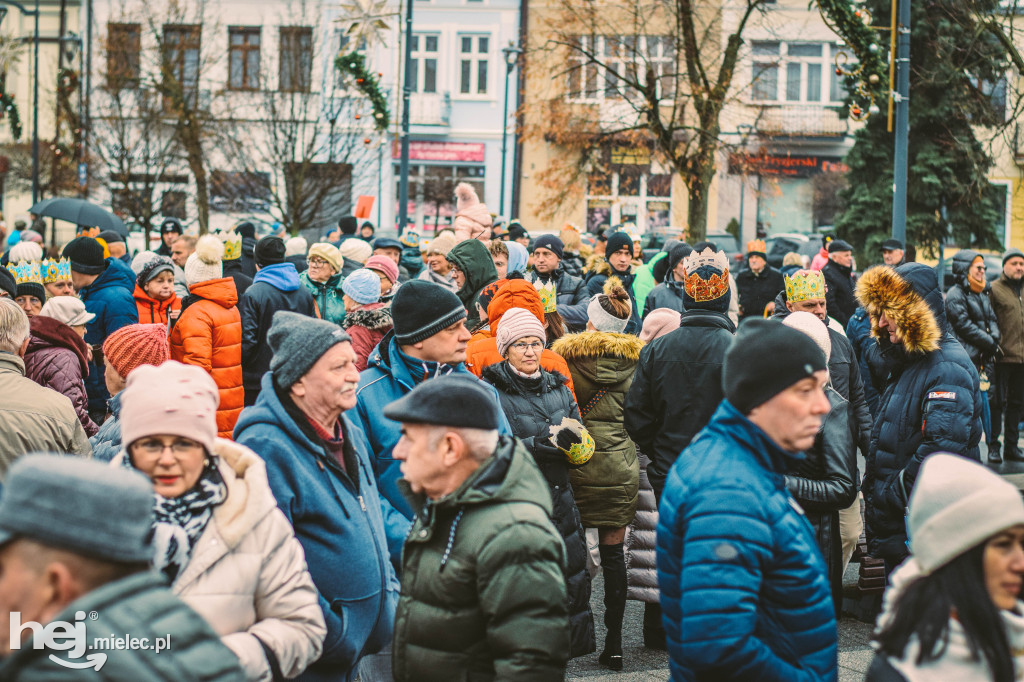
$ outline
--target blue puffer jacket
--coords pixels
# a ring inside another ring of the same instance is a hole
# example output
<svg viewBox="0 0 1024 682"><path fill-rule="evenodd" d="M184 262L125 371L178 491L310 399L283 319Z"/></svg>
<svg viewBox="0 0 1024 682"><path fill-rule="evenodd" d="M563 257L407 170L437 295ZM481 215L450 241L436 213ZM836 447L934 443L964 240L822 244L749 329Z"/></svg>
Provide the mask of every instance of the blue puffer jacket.
<svg viewBox="0 0 1024 682"><path fill-rule="evenodd" d="M349 417L366 435L373 457L373 466L381 494L407 519L412 519L414 513L407 500L399 490L397 483L402 476L399 462L393 459L392 452L401 436L399 424L384 417L383 411L386 406L411 391L418 383L403 359L403 355L391 330L371 353L367 362L367 369L361 372L357 393L357 403L355 408L349 412ZM498 393L492 385L482 383L494 396L495 403L499 406L499 431L504 435L512 435L511 427L500 408ZM452 371L473 376L461 362ZM435 376L438 369L434 363L429 363L427 378Z"/></svg>
<svg viewBox="0 0 1024 682"><path fill-rule="evenodd" d="M86 310L97 315L87 326L87 331L84 339L86 343L94 346L101 345L110 334L125 326L138 323L138 309L133 296L136 279L132 270L117 258L106 258L107 267L92 284L79 291L79 296L85 304ZM110 397L104 381L104 371L94 359L89 362L89 373L85 381L89 407L102 406Z"/></svg>
<svg viewBox="0 0 1024 682"><path fill-rule="evenodd" d="M309 434L311 429L299 425L297 407L287 408L273 386L273 372L265 374L257 403L243 411L234 430L234 440L258 453L266 463L269 484L279 506L290 521L303 548L310 573L320 595L319 601L328 627L321 658L296 679L305 680L352 680L360 656L378 651L389 644L393 635L394 615L400 588L389 556L384 514L362 432L343 415L347 473ZM403 539L408 530L408 522L400 532Z"/></svg>
<svg viewBox="0 0 1024 682"><path fill-rule="evenodd" d="M982 405L977 370L947 324L942 295L934 270L922 264L908 263L897 268L875 267L862 274L856 293L873 320L882 312L895 321L902 334L902 344L891 344L888 334L876 328L881 354L892 370L880 400L873 430L862 487L866 504L867 534L870 554L894 566L907 556L905 514L910 494L923 459L935 452L948 452L979 460Z"/></svg>
<svg viewBox="0 0 1024 682"><path fill-rule="evenodd" d="M833 604L824 564L809 522L786 488L784 474L794 460L804 455L785 452L727 401L722 402L711 420L677 459L669 474L661 501L657 538L658 579L673 680L724 682L735 680L766 682L832 681L837 679L837 631Z"/></svg>
<svg viewBox="0 0 1024 682"><path fill-rule="evenodd" d="M105 462L109 462L122 452L123 448L119 416L121 407L120 402L120 393L108 399L107 406L109 415L95 435L89 439L93 450L93 458Z"/></svg>

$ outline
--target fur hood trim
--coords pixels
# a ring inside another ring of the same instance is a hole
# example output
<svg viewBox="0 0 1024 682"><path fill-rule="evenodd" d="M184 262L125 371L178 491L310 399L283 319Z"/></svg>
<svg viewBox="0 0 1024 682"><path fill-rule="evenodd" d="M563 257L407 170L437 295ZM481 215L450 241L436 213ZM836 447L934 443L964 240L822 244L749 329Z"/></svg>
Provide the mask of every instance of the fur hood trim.
<svg viewBox="0 0 1024 682"><path fill-rule="evenodd" d="M612 268L604 256L593 254L587 261L585 271L600 275L611 276L614 274ZM630 264L630 274L635 273L639 263L635 260Z"/></svg>
<svg viewBox="0 0 1024 682"><path fill-rule="evenodd" d="M926 353L938 350L942 333L938 322L930 306L913 288L911 283L899 276L893 268L886 266L876 266L866 271L858 282L856 292L858 299L870 315L873 337L878 338L889 338L878 326L878 319L883 312L896 324L902 335L904 348L910 353Z"/></svg>
<svg viewBox="0 0 1024 682"><path fill-rule="evenodd" d="M551 350L566 359L598 358L609 356L614 356L636 361L644 344L638 337L630 334L607 332L595 332L589 331L564 336L559 339L551 346Z"/></svg>
<svg viewBox="0 0 1024 682"><path fill-rule="evenodd" d="M390 307L379 303L370 308L365 308L348 312L341 325L345 329L355 326L361 326L371 330L387 330L393 327L393 321Z"/></svg>

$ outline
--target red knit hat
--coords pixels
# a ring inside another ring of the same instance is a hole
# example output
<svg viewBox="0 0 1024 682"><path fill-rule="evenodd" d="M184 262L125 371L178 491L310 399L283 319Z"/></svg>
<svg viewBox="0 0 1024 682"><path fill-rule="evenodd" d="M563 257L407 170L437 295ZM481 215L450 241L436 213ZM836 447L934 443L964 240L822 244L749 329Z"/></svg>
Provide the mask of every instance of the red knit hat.
<svg viewBox="0 0 1024 682"><path fill-rule="evenodd" d="M127 379L130 373L139 366L145 364L159 366L170 358L168 338L166 327L161 324L135 324L121 328L110 335L103 344L103 352L106 361L110 363L121 377Z"/></svg>

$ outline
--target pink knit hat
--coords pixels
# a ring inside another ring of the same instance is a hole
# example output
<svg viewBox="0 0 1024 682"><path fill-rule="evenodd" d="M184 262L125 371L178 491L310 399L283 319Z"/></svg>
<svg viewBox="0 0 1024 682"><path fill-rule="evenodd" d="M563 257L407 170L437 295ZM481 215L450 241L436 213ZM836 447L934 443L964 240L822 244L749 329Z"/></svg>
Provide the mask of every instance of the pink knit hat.
<svg viewBox="0 0 1024 682"><path fill-rule="evenodd" d="M370 269L385 275L393 285L398 280L399 274L398 267L392 259L386 256L380 255L375 255L367 259L364 265L364 268Z"/></svg>
<svg viewBox="0 0 1024 682"><path fill-rule="evenodd" d="M497 350L501 356L505 357L508 349L514 342L525 337L539 337L542 342L546 342L546 335L543 325L534 314L523 308L511 308L505 312L497 326L496 336Z"/></svg>
<svg viewBox="0 0 1024 682"><path fill-rule="evenodd" d="M177 435L194 440L202 444L208 453L212 453L217 435L216 413L219 403L219 393L216 385L208 373L198 366L181 364L175 361L167 361L158 367L150 365L141 365L133 370L121 395L120 421L122 440L126 447L140 438L156 435Z"/></svg>
<svg viewBox="0 0 1024 682"><path fill-rule="evenodd" d="M645 344L649 342L679 328L681 319L678 311L668 308L659 308L648 313L643 322L643 326L639 337Z"/></svg>
<svg viewBox="0 0 1024 682"><path fill-rule="evenodd" d="M492 218L485 204L481 203L475 190L470 184L464 182L458 184L455 189L457 201L457 212L453 224L458 242L468 239L478 239L489 242L491 237Z"/></svg>

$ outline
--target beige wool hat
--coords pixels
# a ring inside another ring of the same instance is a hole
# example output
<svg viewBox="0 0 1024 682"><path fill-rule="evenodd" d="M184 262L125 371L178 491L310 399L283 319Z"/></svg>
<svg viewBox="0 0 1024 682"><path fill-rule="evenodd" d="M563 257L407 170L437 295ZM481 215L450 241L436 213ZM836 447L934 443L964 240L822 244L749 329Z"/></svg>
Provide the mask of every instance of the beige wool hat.
<svg viewBox="0 0 1024 682"><path fill-rule="evenodd" d="M87 312L84 302L74 296L56 296L49 299L40 310L39 315L55 319L69 326L78 326L87 324L97 317L94 313Z"/></svg>

